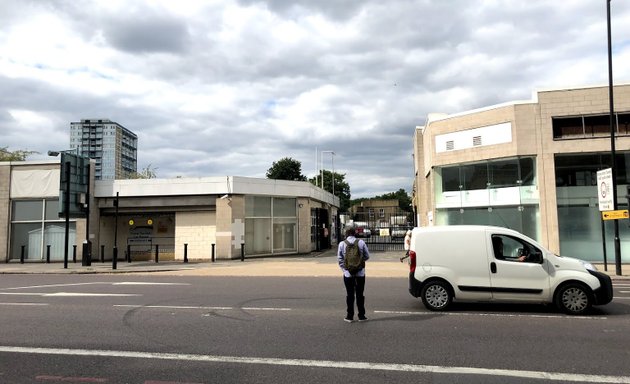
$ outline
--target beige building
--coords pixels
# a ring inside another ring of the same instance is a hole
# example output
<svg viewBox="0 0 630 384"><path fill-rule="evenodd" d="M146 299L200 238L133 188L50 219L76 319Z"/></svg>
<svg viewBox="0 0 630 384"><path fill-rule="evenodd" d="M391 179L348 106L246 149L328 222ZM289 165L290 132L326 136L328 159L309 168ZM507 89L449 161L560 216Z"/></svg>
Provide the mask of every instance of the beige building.
<svg viewBox="0 0 630 384"><path fill-rule="evenodd" d="M211 260L213 253L216 259L238 259L243 251L246 257L270 255L307 253L327 248L336 243L339 198L307 182L263 179L229 176L192 178L120 180L95 180L92 172L89 199L78 198L89 210L89 226L84 214L69 219L69 259L76 251L76 258L81 261L83 244L89 238L92 245L92 260L111 260L115 243L118 250L118 260L125 260L128 254L135 260L150 260L157 252L160 260L184 260L184 253L190 260ZM0 162L0 261L45 261L49 252L51 261L65 260L65 218L60 217L60 161L21 162ZM92 171L96 163L91 160Z"/></svg>
<svg viewBox="0 0 630 384"><path fill-rule="evenodd" d="M508 103L450 115L430 114L425 125L416 128L414 139L415 178L413 199L419 225L491 224L515 229L537 240L555 252L600 262L603 258L604 231L608 262L614 260L613 221L603 221L598 204L597 171L611 167L611 151L608 86L537 91L532 100ZM627 186L630 182L630 85L614 86L614 103L616 130L616 174L619 209L628 209ZM630 233L627 219L619 222L622 256L623 261L630 262Z"/></svg>

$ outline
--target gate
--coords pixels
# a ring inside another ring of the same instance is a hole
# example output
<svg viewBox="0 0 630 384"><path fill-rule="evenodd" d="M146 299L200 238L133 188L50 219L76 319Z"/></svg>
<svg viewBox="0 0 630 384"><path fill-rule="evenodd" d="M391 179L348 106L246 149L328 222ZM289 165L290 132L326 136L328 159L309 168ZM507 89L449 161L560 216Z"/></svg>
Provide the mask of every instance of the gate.
<svg viewBox="0 0 630 384"><path fill-rule="evenodd" d="M407 231L413 228L413 213L401 210L400 208L388 206L389 207L371 207L367 208L359 207L356 212L352 212L342 216L346 219L345 223L353 222L357 231L357 237L363 239L368 245L370 251L404 251L404 238Z"/></svg>

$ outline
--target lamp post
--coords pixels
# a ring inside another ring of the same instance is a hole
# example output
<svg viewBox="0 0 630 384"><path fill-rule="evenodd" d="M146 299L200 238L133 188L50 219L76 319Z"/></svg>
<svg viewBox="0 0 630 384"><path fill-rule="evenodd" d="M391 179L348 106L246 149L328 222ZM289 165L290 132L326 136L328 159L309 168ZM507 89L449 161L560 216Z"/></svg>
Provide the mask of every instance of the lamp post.
<svg viewBox="0 0 630 384"><path fill-rule="evenodd" d="M324 151L320 152L323 154L325 153L329 153L331 154L332 170L332 193L334 197L334 185L335 181L334 166L334 160L335 152L330 150L326 150L328 151ZM322 189L323 187L323 178L322 180Z"/></svg>
<svg viewBox="0 0 630 384"><path fill-rule="evenodd" d="M615 142L615 129L616 125L614 119L613 81L612 60L611 15L610 4L611 0L606 0L607 8L607 27L608 49L608 65L609 87L609 104L610 114L609 118L610 122L611 146L611 163L612 179L613 201L613 209L618 210L617 194L616 165ZM621 256L618 219L614 220L614 241L615 255L616 275L621 275Z"/></svg>

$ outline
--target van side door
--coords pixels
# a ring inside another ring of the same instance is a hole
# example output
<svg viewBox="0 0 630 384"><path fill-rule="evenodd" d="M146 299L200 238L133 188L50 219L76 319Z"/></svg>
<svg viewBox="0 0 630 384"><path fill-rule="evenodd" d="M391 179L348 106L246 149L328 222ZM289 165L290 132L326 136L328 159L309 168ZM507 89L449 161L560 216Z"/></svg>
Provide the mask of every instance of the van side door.
<svg viewBox="0 0 630 384"><path fill-rule="evenodd" d="M547 265L544 259L542 250L531 244L523 239L513 236L501 234L490 234L493 251L489 254L490 274L493 300L520 301L550 301L550 280Z"/></svg>

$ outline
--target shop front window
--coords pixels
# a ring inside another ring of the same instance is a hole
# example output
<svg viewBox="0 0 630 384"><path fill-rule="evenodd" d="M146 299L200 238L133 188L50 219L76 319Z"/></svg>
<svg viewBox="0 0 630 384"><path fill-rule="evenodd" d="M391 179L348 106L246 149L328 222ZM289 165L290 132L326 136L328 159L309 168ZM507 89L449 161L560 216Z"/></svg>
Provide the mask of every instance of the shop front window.
<svg viewBox="0 0 630 384"><path fill-rule="evenodd" d="M245 200L245 251L247 255L254 255L297 252L297 202L295 198L278 198L259 196L247 196Z"/></svg>
<svg viewBox="0 0 630 384"><path fill-rule="evenodd" d="M43 199L41 200L16 200L12 202L12 209L10 249L10 259L20 259L23 253L26 260L45 260L50 248L50 259L54 261L64 260L65 226L65 219L58 217L59 202L55 199ZM69 224L68 255L72 255L76 234L76 222L72 219Z"/></svg>

